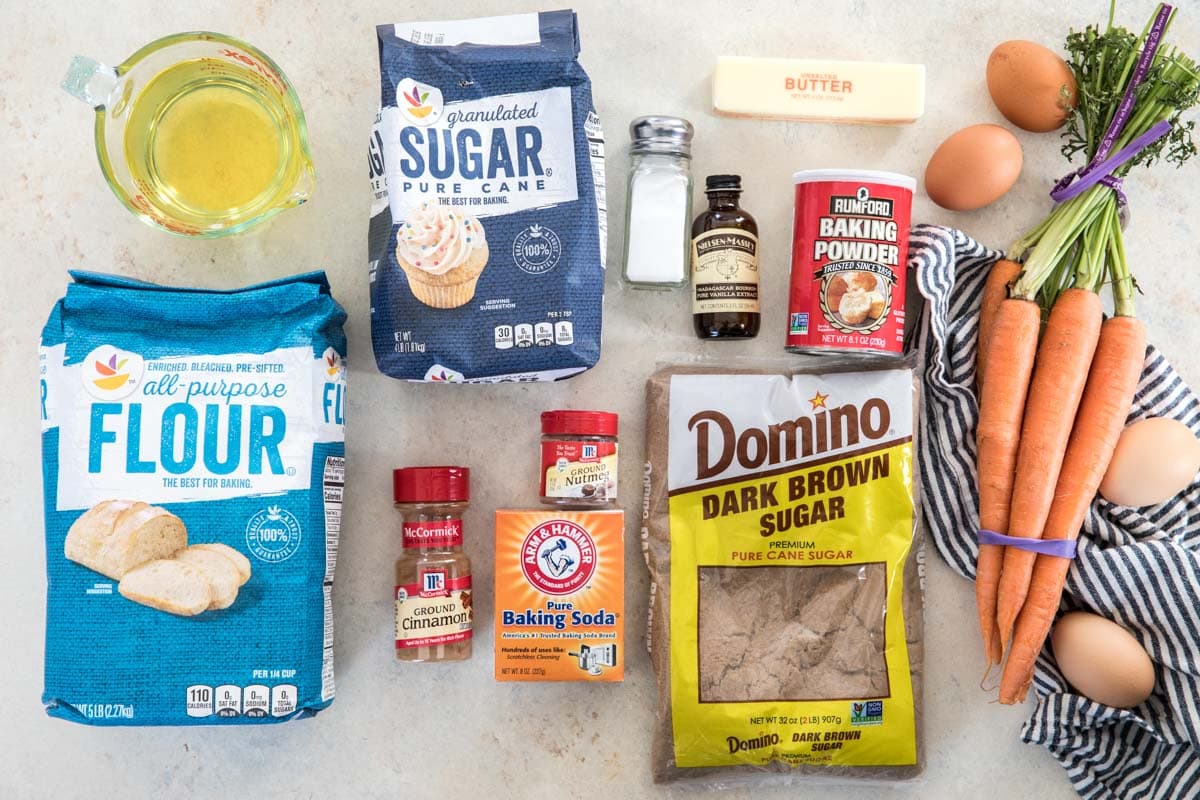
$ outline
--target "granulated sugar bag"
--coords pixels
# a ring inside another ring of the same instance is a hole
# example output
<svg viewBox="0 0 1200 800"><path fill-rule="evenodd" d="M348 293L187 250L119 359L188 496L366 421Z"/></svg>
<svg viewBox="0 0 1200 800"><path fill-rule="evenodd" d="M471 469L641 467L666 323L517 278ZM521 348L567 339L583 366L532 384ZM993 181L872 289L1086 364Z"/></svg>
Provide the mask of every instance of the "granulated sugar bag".
<svg viewBox="0 0 1200 800"><path fill-rule="evenodd" d="M660 370L648 381L646 495L643 537L651 579L649 644L659 695L652 764L656 781L712 784L829 779L903 780L921 773L923 595L913 439L918 398L910 362L860 359L850 363L825 360L808 369L673 367Z"/></svg>
<svg viewBox="0 0 1200 800"><path fill-rule="evenodd" d="M403 23L377 27L380 70L380 110L368 145L373 201L368 239L374 353L381 372L400 379L445 382L540 381L564 379L592 367L599 358L606 227L603 133L592 100L590 80L579 62L580 40L575 13L562 10L487 18Z"/></svg>

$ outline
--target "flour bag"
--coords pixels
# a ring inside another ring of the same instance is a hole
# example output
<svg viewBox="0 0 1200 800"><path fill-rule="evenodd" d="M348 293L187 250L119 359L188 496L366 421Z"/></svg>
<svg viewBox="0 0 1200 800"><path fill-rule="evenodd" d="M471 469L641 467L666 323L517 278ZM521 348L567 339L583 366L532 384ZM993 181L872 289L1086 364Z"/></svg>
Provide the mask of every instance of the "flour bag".
<svg viewBox="0 0 1200 800"><path fill-rule="evenodd" d="M48 583L44 704L49 715L94 725L159 725L269 723L310 715L330 704L334 695L331 597L344 482L345 316L320 272L231 291L177 289L78 271L44 327L40 352L42 441Z"/></svg>
<svg viewBox="0 0 1200 800"><path fill-rule="evenodd" d="M564 379L594 366L600 353L606 226L602 129L592 103L590 81L578 62L579 40L575 12L567 10L488 18L378 26L382 101L368 148L373 202L369 233L369 256L374 354L381 371L395 378L422 381L524 381Z"/></svg>

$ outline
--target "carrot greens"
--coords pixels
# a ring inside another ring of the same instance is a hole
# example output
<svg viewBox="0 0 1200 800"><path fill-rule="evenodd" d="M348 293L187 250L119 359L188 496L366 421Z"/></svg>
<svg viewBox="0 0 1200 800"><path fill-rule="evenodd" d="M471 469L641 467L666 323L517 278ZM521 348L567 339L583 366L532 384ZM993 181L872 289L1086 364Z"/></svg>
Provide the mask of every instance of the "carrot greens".
<svg viewBox="0 0 1200 800"><path fill-rule="evenodd" d="M1179 166L1196 154L1193 120L1183 121L1182 115L1200 102L1200 70L1195 61L1173 45L1159 45L1145 68L1139 71L1139 59L1165 36L1175 13L1160 4L1139 35L1115 24L1115 0L1104 28L1094 24L1069 34L1065 45L1070 66L1077 81L1077 104L1064 132L1062 150L1069 160L1081 154L1086 163L1077 176L1083 178L1100 169L1108 175L1103 181L1061 201L1043 221L1009 248L1008 258L1023 262L1023 273L1014 286L1013 295L1038 300L1048 309L1063 287L1071 285L1097 289L1106 279L1125 282L1122 310L1132 314L1131 280L1120 237L1125 200L1119 183L1136 166L1150 166L1161 160ZM1133 144L1132 151L1123 163L1103 164ZM1127 119L1113 131L1113 122L1123 113ZM1060 183L1056 194L1068 189Z"/></svg>

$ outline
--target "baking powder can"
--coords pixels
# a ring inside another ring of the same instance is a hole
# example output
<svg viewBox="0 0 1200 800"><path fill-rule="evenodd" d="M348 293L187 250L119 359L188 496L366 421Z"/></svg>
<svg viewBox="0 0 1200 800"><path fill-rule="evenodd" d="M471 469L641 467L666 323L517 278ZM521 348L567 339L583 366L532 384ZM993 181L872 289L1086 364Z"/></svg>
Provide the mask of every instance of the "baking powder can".
<svg viewBox="0 0 1200 800"><path fill-rule="evenodd" d="M900 354L903 346L908 243L915 178L883 171L826 169L797 172L794 176L795 194L788 322L786 349L792 352L822 354Z"/></svg>

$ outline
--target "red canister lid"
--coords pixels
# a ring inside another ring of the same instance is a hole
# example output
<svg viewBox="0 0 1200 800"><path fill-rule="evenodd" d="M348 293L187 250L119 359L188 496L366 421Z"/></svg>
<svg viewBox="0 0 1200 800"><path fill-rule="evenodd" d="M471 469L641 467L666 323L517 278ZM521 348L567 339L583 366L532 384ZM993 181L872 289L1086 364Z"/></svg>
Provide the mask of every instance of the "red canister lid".
<svg viewBox="0 0 1200 800"><path fill-rule="evenodd" d="M541 414L542 433L548 435L569 435L616 436L618 431L618 414L609 412L580 410L552 410Z"/></svg>
<svg viewBox="0 0 1200 800"><path fill-rule="evenodd" d="M431 466L402 468L393 470L394 503L443 502L457 502L469 500L469 468L455 466Z"/></svg>

